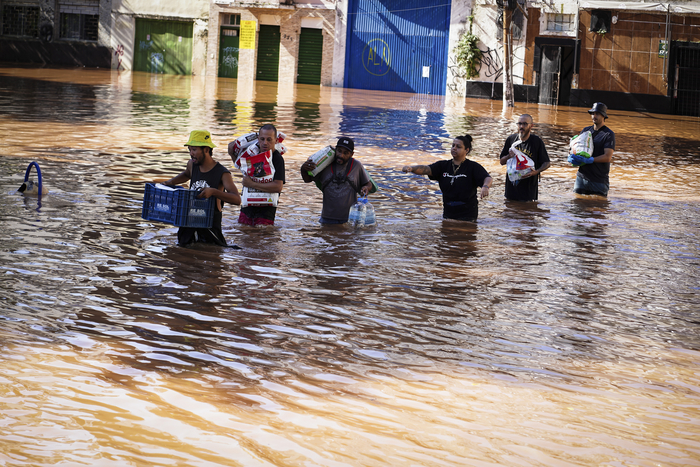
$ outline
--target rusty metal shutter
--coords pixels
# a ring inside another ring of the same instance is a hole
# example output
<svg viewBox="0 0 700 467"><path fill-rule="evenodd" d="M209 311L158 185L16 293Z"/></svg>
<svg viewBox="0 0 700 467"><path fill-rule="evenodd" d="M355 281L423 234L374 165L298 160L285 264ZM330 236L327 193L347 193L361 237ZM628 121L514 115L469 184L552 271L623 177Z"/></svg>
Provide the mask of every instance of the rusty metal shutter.
<svg viewBox="0 0 700 467"><path fill-rule="evenodd" d="M299 48L297 83L319 85L321 80L321 71L323 47L323 35L321 29L301 28Z"/></svg>
<svg viewBox="0 0 700 467"><path fill-rule="evenodd" d="M256 79L264 81L278 81L280 44L280 27L272 25L260 25L258 41L257 62L257 66Z"/></svg>
<svg viewBox="0 0 700 467"><path fill-rule="evenodd" d="M192 47L193 23L185 22L148 20L137 18L136 23L134 61L133 70L138 71L182 75L188 75L192 73Z"/></svg>

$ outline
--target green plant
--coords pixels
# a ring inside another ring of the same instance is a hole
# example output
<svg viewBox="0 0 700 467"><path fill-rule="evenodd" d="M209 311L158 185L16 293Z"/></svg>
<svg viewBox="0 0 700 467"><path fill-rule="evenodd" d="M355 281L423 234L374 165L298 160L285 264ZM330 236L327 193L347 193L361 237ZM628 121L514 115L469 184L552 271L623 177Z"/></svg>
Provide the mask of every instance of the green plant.
<svg viewBox="0 0 700 467"><path fill-rule="evenodd" d="M473 16L469 16L469 31L462 34L455 48L456 57L456 61L459 66L466 70L465 78L470 79L475 78L479 76L478 68L480 67L482 56L482 52L478 47L479 38L472 33L472 26Z"/></svg>

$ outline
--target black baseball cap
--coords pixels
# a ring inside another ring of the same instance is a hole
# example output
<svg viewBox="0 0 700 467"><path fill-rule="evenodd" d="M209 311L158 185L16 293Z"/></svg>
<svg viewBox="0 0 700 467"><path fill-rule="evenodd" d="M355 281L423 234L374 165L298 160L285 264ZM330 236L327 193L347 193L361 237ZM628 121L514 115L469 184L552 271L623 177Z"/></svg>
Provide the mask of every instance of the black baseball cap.
<svg viewBox="0 0 700 467"><path fill-rule="evenodd" d="M343 147L347 149L352 152L354 152L354 140L348 137L340 137L337 142L336 147L339 146Z"/></svg>

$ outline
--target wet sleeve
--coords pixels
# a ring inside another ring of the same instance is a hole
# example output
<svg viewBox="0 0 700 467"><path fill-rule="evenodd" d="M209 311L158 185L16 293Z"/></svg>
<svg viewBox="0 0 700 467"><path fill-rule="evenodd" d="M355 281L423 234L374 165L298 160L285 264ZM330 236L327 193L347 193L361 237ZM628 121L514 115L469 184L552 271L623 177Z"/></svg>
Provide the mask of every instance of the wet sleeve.
<svg viewBox="0 0 700 467"><path fill-rule="evenodd" d="M490 177L490 175L486 170L484 167L477 163L475 163L474 178L477 182L476 185L479 186L483 186L485 179L485 178Z"/></svg>
<svg viewBox="0 0 700 467"><path fill-rule="evenodd" d="M358 175L359 181L358 187L362 187L369 182L371 182L371 187L369 193L374 193L378 191L378 186L374 181L371 176L363 165L361 165L360 170Z"/></svg>
<svg viewBox="0 0 700 467"><path fill-rule="evenodd" d="M359 180L359 182L358 186L361 187L368 183L370 181L370 177L366 169L363 165L360 164L360 168L358 176Z"/></svg>
<svg viewBox="0 0 700 467"><path fill-rule="evenodd" d="M539 142L539 152L538 161L539 163L537 167L538 169L546 162L550 162L550 159L544 143L540 137Z"/></svg>
<svg viewBox="0 0 700 467"><path fill-rule="evenodd" d="M284 183L286 183L285 176L285 165L284 160L278 151L274 151L272 159L273 165L275 169L275 173L272 180L280 180Z"/></svg>
<svg viewBox="0 0 700 467"><path fill-rule="evenodd" d="M615 136L614 132L610 131L611 132L607 133L607 137L604 144L604 149L607 148L615 149Z"/></svg>
<svg viewBox="0 0 700 467"><path fill-rule="evenodd" d="M443 161L439 161L429 165L432 175L429 176L429 179L434 180L440 180L443 171L442 166Z"/></svg>

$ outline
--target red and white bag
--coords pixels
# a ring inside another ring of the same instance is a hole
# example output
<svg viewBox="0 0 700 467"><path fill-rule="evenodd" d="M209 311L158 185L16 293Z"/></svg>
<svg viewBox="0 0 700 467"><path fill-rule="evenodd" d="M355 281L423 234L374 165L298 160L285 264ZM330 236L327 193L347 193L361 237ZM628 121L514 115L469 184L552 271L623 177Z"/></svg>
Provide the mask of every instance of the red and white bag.
<svg viewBox="0 0 700 467"><path fill-rule="evenodd" d="M252 155L246 151L239 157L238 161L242 172L247 175L254 181L260 183L269 183L273 181L275 170L272 160L272 151L267 151L263 153ZM246 187L243 187L241 203L241 207L252 206L277 206L280 193L269 193Z"/></svg>
<svg viewBox="0 0 700 467"><path fill-rule="evenodd" d="M507 165L507 174L511 182L516 182L520 180L522 176L534 170L534 161L522 152L514 147L510 148L517 154L508 160Z"/></svg>
<svg viewBox="0 0 700 467"><path fill-rule="evenodd" d="M257 133L253 132L239 137L234 141L230 143L228 149L230 155L234 161L238 159L242 151L246 149L257 141L258 137Z"/></svg>
<svg viewBox="0 0 700 467"><path fill-rule="evenodd" d="M229 152L236 167L240 169L240 158L242 154L255 155L259 153L258 138L258 133L249 133L240 137L233 142L229 144ZM281 143L286 139L286 135L282 132L278 132L277 141L275 148L281 154L287 153L287 148Z"/></svg>

